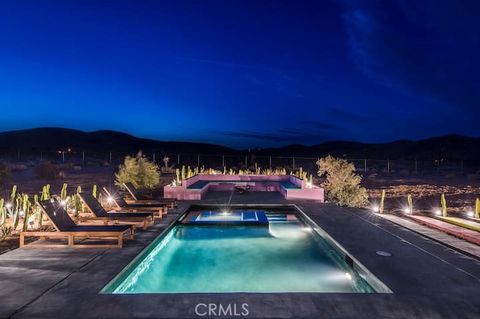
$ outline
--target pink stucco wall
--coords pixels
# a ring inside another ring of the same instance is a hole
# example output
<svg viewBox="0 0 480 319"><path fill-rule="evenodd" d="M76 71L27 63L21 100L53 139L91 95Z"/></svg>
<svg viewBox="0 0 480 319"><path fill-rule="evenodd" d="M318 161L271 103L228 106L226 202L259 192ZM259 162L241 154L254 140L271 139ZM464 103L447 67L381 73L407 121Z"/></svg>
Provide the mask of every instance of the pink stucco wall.
<svg viewBox="0 0 480 319"><path fill-rule="evenodd" d="M164 187L164 194L165 198L175 198L179 200L201 200L208 191L230 191L234 189L235 184L221 184L221 182L238 181L249 183L252 191L278 191L287 199L309 199L324 202L324 189L317 186L311 188L307 188L305 182L294 176L288 175L230 175L198 174L184 181L183 185L174 187L168 185ZM199 181L219 181L220 184L209 183L200 189L190 189L187 187ZM288 181L300 187L299 189L286 189L278 183L283 181Z"/></svg>

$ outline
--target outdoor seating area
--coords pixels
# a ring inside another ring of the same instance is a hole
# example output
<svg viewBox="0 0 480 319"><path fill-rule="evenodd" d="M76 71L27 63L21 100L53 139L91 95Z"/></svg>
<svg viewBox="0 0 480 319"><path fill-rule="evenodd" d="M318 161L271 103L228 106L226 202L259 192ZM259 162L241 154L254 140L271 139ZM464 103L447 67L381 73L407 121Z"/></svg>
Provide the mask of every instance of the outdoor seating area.
<svg viewBox="0 0 480 319"><path fill-rule="evenodd" d="M168 185L164 186L164 197L180 200L201 200L210 191L231 191L236 190L241 192L252 191L279 192L285 199L299 199L312 200L324 202L324 190L320 187L308 182L293 175L239 175L211 174L198 174L183 181L181 185Z"/></svg>

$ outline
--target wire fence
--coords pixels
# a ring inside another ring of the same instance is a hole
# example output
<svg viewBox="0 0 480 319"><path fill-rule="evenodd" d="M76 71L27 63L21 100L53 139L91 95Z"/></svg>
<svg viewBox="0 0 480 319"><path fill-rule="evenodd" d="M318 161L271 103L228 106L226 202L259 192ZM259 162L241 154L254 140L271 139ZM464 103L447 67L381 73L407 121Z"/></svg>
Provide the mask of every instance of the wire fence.
<svg viewBox="0 0 480 319"><path fill-rule="evenodd" d="M207 168L222 169L224 167L236 169L253 169L257 166L263 169L284 168L293 171L301 168L305 171L312 173L316 172L317 168L316 163L319 157L292 156L277 156L246 154L233 154L170 153L152 152L143 154L160 165L164 167L164 159L168 158L168 165L173 168L183 166L203 166ZM445 159L431 160L405 160L383 159L353 158L344 158L355 165L357 172L364 174L370 174L389 175L394 174L409 175L413 174L424 175L440 174L461 175L480 175L480 161L468 160L449 160ZM19 151L15 153L0 153L0 161L6 162L13 165L35 166L38 162L49 161L55 164L61 164L77 166L116 166L120 164L126 155L135 156L124 152L81 152L69 150L64 151L27 152Z"/></svg>

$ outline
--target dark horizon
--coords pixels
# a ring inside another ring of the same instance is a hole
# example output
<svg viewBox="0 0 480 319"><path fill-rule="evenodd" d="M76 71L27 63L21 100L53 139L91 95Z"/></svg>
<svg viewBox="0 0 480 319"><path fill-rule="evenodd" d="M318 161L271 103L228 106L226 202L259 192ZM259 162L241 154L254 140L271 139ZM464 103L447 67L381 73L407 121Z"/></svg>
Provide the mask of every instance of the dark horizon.
<svg viewBox="0 0 480 319"><path fill-rule="evenodd" d="M201 3L186 1L139 2L135 1L51 1L4 2L0 6L0 21L2 48L0 63L0 105L2 112L0 130L5 131L35 127L65 127L88 131L104 129L119 131L150 139L212 143L240 149L298 144L311 145L333 140L378 143L405 139L412 140L454 134L478 137L480 86L478 75L480 68L479 13L480 4L474 1L387 1L330 1L314 2L270 1L205 1Z"/></svg>
<svg viewBox="0 0 480 319"><path fill-rule="evenodd" d="M458 137L461 139L476 139L480 140L480 136L473 136L458 134L449 134L434 136L418 139L398 139L377 143L373 143L356 140L327 140L312 144L304 144L298 143L282 144L275 146L262 146L247 148L238 148L229 146L224 144L189 140L171 140L152 138L141 136L123 131L106 129L92 130L91 131L64 127L34 127L30 128L3 131L0 131L0 136L4 133L23 133L37 131L42 135L48 130L69 130L76 131L87 134L92 134L104 132L110 132L116 134L126 134L136 139L144 139L156 142L174 143L191 143L208 144L213 146L217 146L230 149L234 151L247 151L288 148L294 146L306 147L307 148L324 145L330 143L339 145L343 143L356 143L367 146L394 144L402 142L419 142L438 139L445 139ZM35 136L35 134L29 134L29 138ZM61 132L55 132L59 134Z"/></svg>

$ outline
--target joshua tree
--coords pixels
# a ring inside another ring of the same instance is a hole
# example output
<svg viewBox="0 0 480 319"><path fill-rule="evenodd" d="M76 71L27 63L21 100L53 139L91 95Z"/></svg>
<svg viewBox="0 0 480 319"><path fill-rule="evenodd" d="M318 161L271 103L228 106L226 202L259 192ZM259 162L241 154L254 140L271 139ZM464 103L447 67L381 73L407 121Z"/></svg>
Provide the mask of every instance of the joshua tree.
<svg viewBox="0 0 480 319"><path fill-rule="evenodd" d="M361 181L361 177L355 173L355 166L343 159L328 156L317 161L318 169L318 175L327 177L323 185L326 191L328 199L342 206L359 207L363 206L367 203L368 197L366 189L360 186Z"/></svg>

